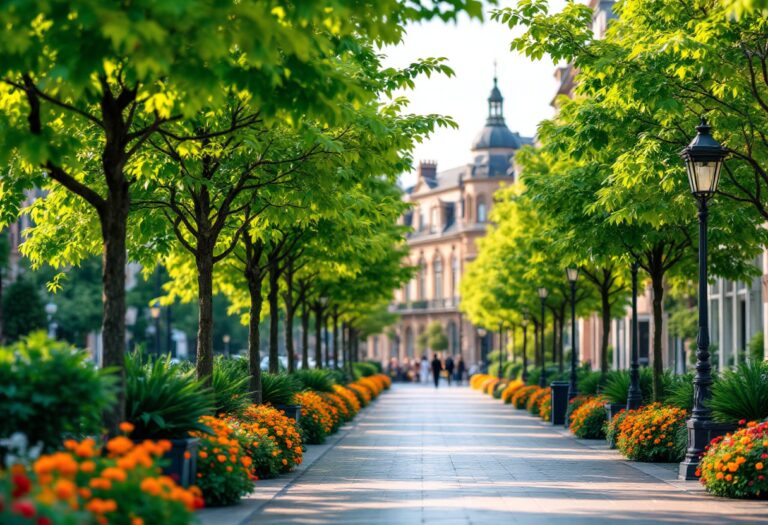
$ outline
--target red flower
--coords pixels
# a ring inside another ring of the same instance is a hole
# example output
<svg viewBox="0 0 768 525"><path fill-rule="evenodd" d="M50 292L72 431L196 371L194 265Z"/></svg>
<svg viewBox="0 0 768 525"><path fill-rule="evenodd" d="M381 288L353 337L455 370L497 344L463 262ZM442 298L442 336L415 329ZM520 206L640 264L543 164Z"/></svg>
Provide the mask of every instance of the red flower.
<svg viewBox="0 0 768 525"><path fill-rule="evenodd" d="M17 499L23 496L28 493L31 489L31 482L29 478L25 475L20 473L12 475L12 485L13 483L12 498Z"/></svg>
<svg viewBox="0 0 768 525"><path fill-rule="evenodd" d="M742 419L740 420L739 420L738 424L741 425L747 424L746 423L746 419Z"/></svg>
<svg viewBox="0 0 768 525"><path fill-rule="evenodd" d="M44 516L40 516L42 517L38 518L37 523L36 525L52 525L52 522L48 517Z"/></svg>
<svg viewBox="0 0 768 525"><path fill-rule="evenodd" d="M17 501L12 504L11 508L11 512L15 513L27 518L31 518L35 516L36 510L32 502L28 501Z"/></svg>

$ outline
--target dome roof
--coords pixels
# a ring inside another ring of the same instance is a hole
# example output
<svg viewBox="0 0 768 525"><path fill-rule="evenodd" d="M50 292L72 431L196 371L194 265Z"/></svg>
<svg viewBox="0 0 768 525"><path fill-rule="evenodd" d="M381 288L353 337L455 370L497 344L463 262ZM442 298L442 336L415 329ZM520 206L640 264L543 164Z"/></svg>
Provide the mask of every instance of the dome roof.
<svg viewBox="0 0 768 525"><path fill-rule="evenodd" d="M503 122L500 124L495 124L487 123L474 139L472 146L473 150L497 148L519 149L522 145L519 136L509 130L509 129Z"/></svg>

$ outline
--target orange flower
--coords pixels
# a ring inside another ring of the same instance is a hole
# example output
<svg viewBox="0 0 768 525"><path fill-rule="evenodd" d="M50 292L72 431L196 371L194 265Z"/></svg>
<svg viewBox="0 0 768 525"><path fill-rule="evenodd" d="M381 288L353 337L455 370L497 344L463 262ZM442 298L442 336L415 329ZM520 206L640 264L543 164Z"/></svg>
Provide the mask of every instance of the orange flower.
<svg viewBox="0 0 768 525"><path fill-rule="evenodd" d="M92 488L98 490L107 490L111 489L112 485L111 481L107 479L101 478L94 478L90 480L89 485Z"/></svg>
<svg viewBox="0 0 768 525"><path fill-rule="evenodd" d="M755 464L756 471L757 470L763 470L764 466L765 465L761 462L759 462Z"/></svg>
<svg viewBox="0 0 768 525"><path fill-rule="evenodd" d="M131 525L144 525L144 520L140 517L132 517L131 520Z"/></svg>
<svg viewBox="0 0 768 525"><path fill-rule="evenodd" d="M94 499L87 503L85 507L86 509L95 514L103 514L109 512L113 512L117 510L117 505L115 501L111 499L94 498Z"/></svg>
<svg viewBox="0 0 768 525"><path fill-rule="evenodd" d="M140 489L145 492L151 495L157 495L161 493L162 489L160 482L154 478L145 478L140 485Z"/></svg>
<svg viewBox="0 0 768 525"><path fill-rule="evenodd" d="M121 432L123 432L127 434L129 434L134 431L135 426L131 423L126 421L119 424L119 428Z"/></svg>
<svg viewBox="0 0 768 525"><path fill-rule="evenodd" d="M54 491L58 499L63 500L68 500L76 495L77 485L76 487L75 483L67 479L59 479L54 486Z"/></svg>
<svg viewBox="0 0 768 525"><path fill-rule="evenodd" d="M226 462L227 458L223 454L219 454L218 456L217 454L217 460L221 463L222 463Z"/></svg>
<svg viewBox="0 0 768 525"><path fill-rule="evenodd" d="M101 473L101 477L114 481L122 482L127 479L127 475L125 471L117 467L109 467L104 469Z"/></svg>
<svg viewBox="0 0 768 525"><path fill-rule="evenodd" d="M89 461L85 461L80 464L80 471L86 473L91 473L95 471L96 465L93 461L87 460Z"/></svg>
<svg viewBox="0 0 768 525"><path fill-rule="evenodd" d="M124 436L118 436L108 441L106 447L109 452L115 455L124 455L134 447L134 443L128 438Z"/></svg>

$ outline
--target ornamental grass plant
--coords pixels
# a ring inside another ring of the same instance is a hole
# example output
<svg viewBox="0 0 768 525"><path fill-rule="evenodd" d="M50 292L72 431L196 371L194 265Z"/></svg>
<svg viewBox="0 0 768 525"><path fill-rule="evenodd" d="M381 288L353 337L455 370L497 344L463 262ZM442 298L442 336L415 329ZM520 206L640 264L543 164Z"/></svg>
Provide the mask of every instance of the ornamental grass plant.
<svg viewBox="0 0 768 525"><path fill-rule="evenodd" d="M630 460L646 462L676 462L682 460L677 445L676 439L680 429L685 428L687 412L679 408L658 403L654 403L635 410L625 411L621 413L608 425L609 431L615 435L616 446L620 453Z"/></svg>
<svg viewBox="0 0 768 525"><path fill-rule="evenodd" d="M295 379L299 386L300 390L310 390L318 392L333 392L334 378L328 371L320 369L302 369L294 372L291 376Z"/></svg>
<svg viewBox="0 0 768 525"><path fill-rule="evenodd" d="M702 458L697 474L707 491L715 495L734 498L756 498L765 499L768 495L768 480L765 473L768 462L768 422L750 422L743 428L732 434L713 440Z"/></svg>
<svg viewBox="0 0 768 525"><path fill-rule="evenodd" d="M736 369L724 371L712 387L712 395L709 406L716 421L728 423L735 423L741 420L754 421L762 420L768 417L768 362L756 360L740 364Z"/></svg>
<svg viewBox="0 0 768 525"><path fill-rule="evenodd" d="M262 403L277 406L286 406L291 404L296 393L301 390L301 385L290 375L283 373L274 374L268 373L262 373L261 377L262 387Z"/></svg>

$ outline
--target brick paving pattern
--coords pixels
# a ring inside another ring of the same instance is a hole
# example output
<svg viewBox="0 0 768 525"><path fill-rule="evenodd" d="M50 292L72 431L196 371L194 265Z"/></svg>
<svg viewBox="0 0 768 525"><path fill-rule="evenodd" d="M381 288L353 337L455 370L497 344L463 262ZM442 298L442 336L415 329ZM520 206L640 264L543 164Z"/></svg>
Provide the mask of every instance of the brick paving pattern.
<svg viewBox="0 0 768 525"><path fill-rule="evenodd" d="M641 471L607 453L601 453L543 425L531 417L465 387L430 387L418 385L396 385L362 415L355 428L252 518L252 524L304 523L309 524L551 524L574 525L640 524L741 524L768 523L768 502L740 501L717 499L683 484L670 484Z"/></svg>

